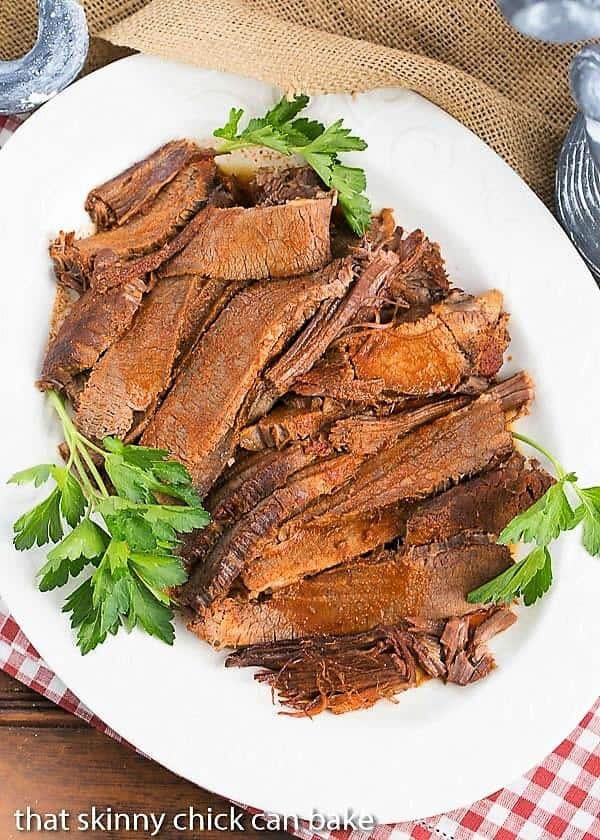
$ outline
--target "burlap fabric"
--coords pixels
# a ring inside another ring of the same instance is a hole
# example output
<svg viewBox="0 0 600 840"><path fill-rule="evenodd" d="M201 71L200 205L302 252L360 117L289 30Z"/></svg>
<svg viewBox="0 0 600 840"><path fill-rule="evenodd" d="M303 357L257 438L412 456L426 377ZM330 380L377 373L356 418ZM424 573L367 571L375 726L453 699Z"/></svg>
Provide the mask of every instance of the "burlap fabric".
<svg viewBox="0 0 600 840"><path fill-rule="evenodd" d="M573 112L567 81L567 66L576 47L541 44L518 35L502 18L493 0L84 0L91 31L95 37L87 67L88 71L125 53L127 48L260 78L289 91L322 92L358 91L381 86L399 85L414 89L452 114L500 153L547 203L552 202L554 161ZM34 0L0 0L0 57L12 57L24 51L32 41L35 28Z"/></svg>

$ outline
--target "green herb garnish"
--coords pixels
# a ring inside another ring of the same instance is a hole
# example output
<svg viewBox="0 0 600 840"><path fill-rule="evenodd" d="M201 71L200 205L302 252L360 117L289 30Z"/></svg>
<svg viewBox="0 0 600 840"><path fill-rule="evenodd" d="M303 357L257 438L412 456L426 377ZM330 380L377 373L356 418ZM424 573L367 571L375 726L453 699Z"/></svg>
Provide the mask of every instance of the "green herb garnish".
<svg viewBox="0 0 600 840"><path fill-rule="evenodd" d="M343 165L338 157L340 153L367 149L367 143L362 139L351 134L351 130L344 127L341 119L326 127L320 122L296 116L309 104L309 96L299 95L290 100L284 98L262 117L250 119L243 131L239 128L244 109L231 108L227 123L212 133L222 141L218 151L224 153L252 146L267 147L285 155L300 155L326 185L338 192L338 200L349 226L358 235L364 234L370 225L372 210L368 199L364 194L366 187L366 176L362 169Z"/></svg>
<svg viewBox="0 0 600 840"><path fill-rule="evenodd" d="M62 586L89 566L95 570L66 600L63 611L70 613L72 627L77 630L77 643L83 655L88 653L122 626L129 630L136 626L172 645L174 636L173 619L169 589L185 582L187 574L180 559L174 553L181 534L206 526L210 520L184 466L168 459L168 453L163 450L124 444L115 437L105 437L102 448L88 440L74 426L59 395L51 390L48 396L61 421L68 452L67 465L41 464L17 473L9 479L9 483L42 485L52 479L54 486L47 498L14 522L14 544L19 551L51 543L58 543L48 553L46 562L38 572L40 591L46 591ZM115 490L110 493L98 465L103 467ZM160 497L173 499L175 504L162 504Z"/></svg>
<svg viewBox="0 0 600 840"><path fill-rule="evenodd" d="M548 546L564 532L582 524L582 542L588 553L595 556L600 554L600 487L579 488L575 473L566 471L558 461L544 447L524 435L513 433L513 437L534 448L549 460L554 470L556 481L532 506L512 519L499 535L498 543L506 545L516 543L533 544L533 548L525 557L498 576L468 594L467 598L470 603L507 603L522 595L526 607L532 605L548 591L552 583L552 559Z"/></svg>

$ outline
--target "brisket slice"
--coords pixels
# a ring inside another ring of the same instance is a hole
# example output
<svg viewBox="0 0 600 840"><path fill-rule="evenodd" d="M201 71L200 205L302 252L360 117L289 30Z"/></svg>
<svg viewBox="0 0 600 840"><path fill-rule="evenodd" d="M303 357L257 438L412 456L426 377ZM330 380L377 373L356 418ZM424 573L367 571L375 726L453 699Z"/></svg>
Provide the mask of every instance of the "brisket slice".
<svg viewBox="0 0 600 840"><path fill-rule="evenodd" d="M342 294L345 290L340 284L323 282L323 275L318 272L302 278L262 282L245 289L235 296L206 333L143 434L142 444L165 449L187 466L200 493L207 492L233 453L237 432L244 422L245 408L264 368L314 312L322 300Z"/></svg>
<svg viewBox="0 0 600 840"><path fill-rule="evenodd" d="M212 209L190 242L164 268L164 275L176 275L190 273L213 277L238 280L299 275L322 268L330 259L329 221L332 207L332 194L314 199L297 199L286 204L265 207Z"/></svg>
<svg viewBox="0 0 600 840"><path fill-rule="evenodd" d="M355 317L358 311L368 302L376 298L396 260L393 255L382 252L374 255L368 252L361 260L346 259L333 261L329 269L350 288L343 298L324 301L315 314L285 353L267 368L263 376L263 388L250 413L251 419L266 413L281 395L288 391L292 383L314 365L340 333Z"/></svg>
<svg viewBox="0 0 600 840"><path fill-rule="evenodd" d="M100 440L109 434L125 438L140 431L140 426L147 422L171 382L173 371L180 354L186 351L192 342L213 320L235 290L235 284L189 276L174 278L161 278L146 296L130 329L110 347L93 369L87 383L79 397L75 421L79 429L89 438Z"/></svg>
<svg viewBox="0 0 600 840"><path fill-rule="evenodd" d="M260 553L263 547L275 538L285 520L305 509L315 499L328 494L348 481L356 470L359 462L354 456L342 455L322 460L294 474L291 480L267 497L223 534L206 557L205 562L197 566L191 578L185 586L182 600L194 608L210 604L217 598L226 594L247 563Z"/></svg>
<svg viewBox="0 0 600 840"><path fill-rule="evenodd" d="M512 562L508 548L482 540L469 544L451 543L409 547L398 551L382 552L374 558L354 561L277 591L267 600L253 601L241 595L227 597L198 612L188 628L216 647L233 647L320 634L342 634L363 632L381 624L394 624L408 616L437 620L453 615L460 616L476 609L465 599L469 592L504 571Z"/></svg>
<svg viewBox="0 0 600 840"><path fill-rule="evenodd" d="M498 467L459 485L436 497L416 505L407 518L405 540L407 544L416 545L449 539L469 531L489 534L497 537L502 530L515 516L528 508L543 495L552 483L552 477L535 461L527 462L519 452L514 453Z"/></svg>
<svg viewBox="0 0 600 840"><path fill-rule="evenodd" d="M236 521L243 515L249 512L263 499L285 484L291 476L319 460L332 454L329 447L324 443L318 442L294 443L283 450L250 455L242 458L223 474L206 498L205 503L213 518L222 523L228 524Z"/></svg>
<svg viewBox="0 0 600 840"><path fill-rule="evenodd" d="M260 593L281 589L305 577L339 565L387 543L403 533L405 526L406 512L397 506L386 509L380 509L363 514L349 515L325 524L317 523L294 529L292 520L290 537L273 541L263 549L261 555L245 564L240 580L249 591L251 597L257 597Z"/></svg>
<svg viewBox="0 0 600 840"><path fill-rule="evenodd" d="M325 444L311 443L307 445L296 444L279 451L272 450L266 453L253 454L237 461L230 469L226 470L211 490L204 503L212 518L210 525L184 536L180 553L188 568L205 559L206 555L219 539L225 528L252 510L260 502L286 483L289 477L328 454L329 450Z"/></svg>
<svg viewBox="0 0 600 840"><path fill-rule="evenodd" d="M414 501L434 495L465 477L488 469L513 451L512 437L506 429L505 405L512 406L513 391L522 392L521 377L514 377L514 387L503 383L504 401L492 390L469 405L416 430L389 448L365 460L363 456L339 456L314 468L325 471L343 464L344 480L325 478L331 484L327 490L318 490L319 484L311 481L311 494L295 496L297 489L302 487L302 480L297 480L256 508L221 538L189 583L187 602L193 605L208 604L226 592L236 578L278 533L283 522L301 513L300 521L328 524L347 514L363 514L378 508Z"/></svg>
<svg viewBox="0 0 600 840"><path fill-rule="evenodd" d="M348 414L348 408L333 400L317 398L297 398L279 405L255 423L242 429L239 439L239 446L246 450L257 452L272 448L280 448L294 441L318 438L335 420Z"/></svg>
<svg viewBox="0 0 600 840"><path fill-rule="evenodd" d="M142 278L138 278L104 291L92 288L87 289L70 308L49 346L43 362L41 375L38 384L43 390L50 388L67 389L77 375L93 367L102 353L126 331L141 303L146 286Z"/></svg>
<svg viewBox="0 0 600 840"><path fill-rule="evenodd" d="M347 515L325 522L318 520L306 523L302 516L287 521L274 541L263 549L261 556L246 564L241 580L254 598L263 592L284 587L308 575L312 575L345 562L398 538L406 545L425 545L459 538L467 540L477 535L486 534L495 539L513 517L530 507L551 484L551 477L534 461L529 463L515 451L506 462L482 475L464 482L434 498L413 506L394 506L361 514Z"/></svg>
<svg viewBox="0 0 600 840"><path fill-rule="evenodd" d="M381 699L391 699L398 693L419 684L424 676L451 681L456 674L455 660L462 654L471 670L460 683L464 685L475 681L488 673L495 663L485 644L495 635L511 626L516 620L516 615L504 607L483 610L468 617L463 645L452 657L448 656L440 640L451 620L428 634L408 620L389 626L378 626L366 632L342 636L315 636L293 640L254 645L237 650L226 659L226 667L257 667L263 669L255 675L255 680L267 684L278 696L281 703L291 708L293 714L313 716L325 710L338 714L369 707Z"/></svg>
<svg viewBox="0 0 600 840"><path fill-rule="evenodd" d="M341 449L355 453L371 454L388 445L417 428L467 405L472 401L471 397L464 395L460 396L436 399L417 408L407 408L402 411L386 416L377 417L365 415L355 415L337 420L332 426L327 438L334 448Z"/></svg>
<svg viewBox="0 0 600 840"><path fill-rule="evenodd" d="M433 306L429 313L415 320L406 320L383 329L364 328L340 340L314 368L294 382L293 389L303 395L321 395L343 400L364 400L388 393L418 397L463 390L472 377L491 377L500 369L509 338L506 329L506 315L502 311L502 295L494 290L476 298L454 291L446 301Z"/></svg>
<svg viewBox="0 0 600 840"><path fill-rule="evenodd" d="M146 210L161 189L167 184L187 165L193 160L214 155L214 150L202 150L194 142L183 139L169 142L107 182L91 190L86 199L85 208L99 230L105 230L126 223L133 215Z"/></svg>
<svg viewBox="0 0 600 840"><path fill-rule="evenodd" d="M96 260L109 255L123 263L158 250L176 235L199 209L205 205L216 182L216 167L213 158L207 158L189 164L158 194L148 212L131 218L127 224L78 240L73 233L61 233L58 238L50 247L50 253L59 276L67 274L77 283L84 287L91 282Z"/></svg>
<svg viewBox="0 0 600 840"><path fill-rule="evenodd" d="M364 511L401 502L416 501L438 493L466 477L488 469L513 451L513 439L506 427L506 412L530 400L533 394L531 382L525 374L520 374L503 383L500 389L495 388L479 397L468 405L417 429L401 438L395 443L364 460L350 485L342 489L329 500L326 514L331 516Z"/></svg>
<svg viewBox="0 0 600 840"><path fill-rule="evenodd" d="M304 166L284 168L260 167L247 186L253 204L269 206L283 204L295 199L302 198L307 199L316 197L327 189L315 171L310 167Z"/></svg>
<svg viewBox="0 0 600 840"><path fill-rule="evenodd" d="M510 340L507 330L508 314L502 311L502 295L494 290L475 297L455 289L444 302L434 306L433 311L448 328L472 366L471 375L486 377L494 376L502 366L504 353Z"/></svg>

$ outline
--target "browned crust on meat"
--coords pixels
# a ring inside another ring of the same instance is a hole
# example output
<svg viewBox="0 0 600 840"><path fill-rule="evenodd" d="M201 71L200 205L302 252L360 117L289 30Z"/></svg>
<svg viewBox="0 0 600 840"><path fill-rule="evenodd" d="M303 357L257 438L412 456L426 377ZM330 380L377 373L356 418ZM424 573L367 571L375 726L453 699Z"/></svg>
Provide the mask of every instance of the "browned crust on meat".
<svg viewBox="0 0 600 840"><path fill-rule="evenodd" d="M80 373L93 367L102 353L126 331L139 307L146 287L142 279L138 278L103 292L92 288L86 290L70 308L49 346L44 360L38 386L44 390L51 388L64 389Z"/></svg>
<svg viewBox="0 0 600 840"><path fill-rule="evenodd" d="M379 417L355 415L337 420L333 425L327 438L334 447L356 453L373 454L383 447L388 445L417 428L467 405L471 402L472 398L465 395L440 399L416 408L409 408L387 416Z"/></svg>
<svg viewBox="0 0 600 840"><path fill-rule="evenodd" d="M513 517L530 507L552 484L552 477L535 461L527 462L520 453L514 452L509 459L496 468L459 485L436 497L419 504L411 512L406 524L405 543L415 545L448 539L470 532L486 533L497 536Z"/></svg>
<svg viewBox="0 0 600 840"><path fill-rule="evenodd" d="M328 508L328 513L334 516L349 512L359 512L404 501L415 501L436 494L466 477L491 467L513 450L512 436L506 428L506 420L501 401L489 393L483 395L468 405L415 430L387 448L366 459L358 470L352 483L333 497Z"/></svg>
<svg viewBox="0 0 600 840"><path fill-rule="evenodd" d="M183 139L168 142L115 177L91 190L85 201L85 208L99 230L105 230L126 223L133 215L146 211L160 190L176 176L182 168L195 159L214 156L214 150L200 148L190 140Z"/></svg>
<svg viewBox="0 0 600 840"><path fill-rule="evenodd" d="M384 510L379 509L365 514L351 515L326 524L309 524L291 531L290 536L279 541L275 540L265 548L260 556L246 563L241 580L253 598L268 590L273 591L283 588L304 578L341 564L389 542L403 532L406 515L404 511L397 507Z"/></svg>
<svg viewBox="0 0 600 840"><path fill-rule="evenodd" d="M506 329L507 316L502 311L502 295L493 290L475 298L457 291L417 320L407 319L397 324L391 323L382 329L362 329L339 341L310 372L298 378L292 386L297 393L312 396L323 395L342 400L362 400L379 397L387 393L416 397L460 391L471 377L490 377L499 371L509 338Z"/></svg>
<svg viewBox="0 0 600 840"><path fill-rule="evenodd" d="M199 636L217 647L234 647L319 634L342 634L363 632L379 624L393 624L410 615L433 620L469 613L478 608L465 600L467 593L505 570L512 562L508 548L487 542L471 544L444 544L410 548L404 551L388 552L373 560L356 561L307 579L277 592L264 601L252 601L240 596L224 598L198 613L188 627Z"/></svg>
<svg viewBox="0 0 600 840"><path fill-rule="evenodd" d="M322 268L330 261L329 219L331 214L332 195L319 198L294 200L286 204L266 207L213 209L188 245L164 267L164 276L191 273L236 280L299 275Z"/></svg>
<svg viewBox="0 0 600 840"><path fill-rule="evenodd" d="M245 289L235 296L205 335L144 433L142 444L166 449L188 467L199 492L207 493L235 448L237 431L244 422L244 409L264 367L314 311L320 302L343 292L339 285L322 282L322 275L318 272L306 277L260 283Z"/></svg>
<svg viewBox="0 0 600 840"><path fill-rule="evenodd" d="M208 554L204 563L197 568L185 588L184 601L193 606L210 603L227 592L246 564L259 554L262 548L276 536L280 527L286 520L305 509L315 499L328 494L348 481L354 473L360 460L351 455L342 455L320 461L294 474L292 480L276 490L259 504L223 535Z"/></svg>
<svg viewBox="0 0 600 840"><path fill-rule="evenodd" d="M147 424L161 397L169 387L179 358L215 317L215 310L226 303L225 290L229 284L195 277L161 278L145 298L131 328L109 349L95 366L84 389L79 398L75 421L82 432L93 439L101 439L108 434L124 438L140 432L143 425Z"/></svg>
<svg viewBox="0 0 600 840"><path fill-rule="evenodd" d="M216 179L216 167L212 157L192 162L181 171L157 195L149 212L131 218L127 223L109 230L101 231L87 238L77 239L73 233L63 233L50 245L50 255L53 260L58 276L68 274L83 287L91 283L96 261L108 255L120 262L127 262L159 250L178 233L198 210L206 204ZM138 271L136 276L146 272ZM159 266L153 265L151 271Z"/></svg>
<svg viewBox="0 0 600 840"><path fill-rule="evenodd" d="M295 441L318 438L323 431L337 419L348 414L348 408L332 400L315 398L307 400L304 404L292 403L279 405L255 423L242 429L239 439L239 445L244 449L250 451L259 451L271 448L280 448Z"/></svg>

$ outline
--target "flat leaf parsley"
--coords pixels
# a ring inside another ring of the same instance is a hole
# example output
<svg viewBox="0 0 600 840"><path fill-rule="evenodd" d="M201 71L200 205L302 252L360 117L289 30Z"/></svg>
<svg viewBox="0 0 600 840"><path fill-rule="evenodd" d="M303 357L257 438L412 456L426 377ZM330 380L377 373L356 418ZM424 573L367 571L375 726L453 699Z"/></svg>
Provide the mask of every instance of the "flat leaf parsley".
<svg viewBox="0 0 600 840"><path fill-rule="evenodd" d="M361 151L367 148L367 143L359 137L352 135L351 130L344 127L341 119L326 127L319 121L298 117L299 113L309 104L309 96L299 95L290 100L283 98L262 117L250 119L245 128L240 130L243 109L232 108L226 124L212 133L222 141L218 152L224 153L252 146L264 146L285 155L299 155L319 176L326 186L337 191L339 204L351 229L358 235L364 234L370 225L372 210L368 199L364 193L366 188L366 176L362 169L345 165L340 161L339 154L354 151Z"/></svg>
<svg viewBox="0 0 600 840"><path fill-rule="evenodd" d="M55 542L38 574L40 591L61 587L89 566L94 571L66 600L63 611L70 614L71 625L77 632L77 642L82 654L86 654L123 626L129 630L136 626L172 645L174 634L170 589L185 582L187 575L181 560L174 552L179 542L179 535L208 525L209 519L184 465L167 459L168 453L163 450L125 444L113 437L106 437L101 448L87 439L74 427L60 395L50 390L49 399L61 421L68 452L67 465L41 464L16 473L8 483L42 485L51 480L54 484L48 496L14 523L14 544L19 551ZM108 476L115 493L110 493L102 473ZM175 503L162 504L166 496Z"/></svg>
<svg viewBox="0 0 600 840"><path fill-rule="evenodd" d="M533 548L525 557L495 578L469 593L468 601L472 603L508 603L521 595L526 606L532 605L548 591L553 581L552 562L549 545L564 532L582 524L582 539L585 549L593 556L600 555L600 487L579 488L575 473L566 471L553 455L542 446L528 437L513 432L513 437L537 450L550 462L555 472L556 481L539 500L526 510L513 518L499 535L498 543L506 545L516 543L532 544Z"/></svg>

